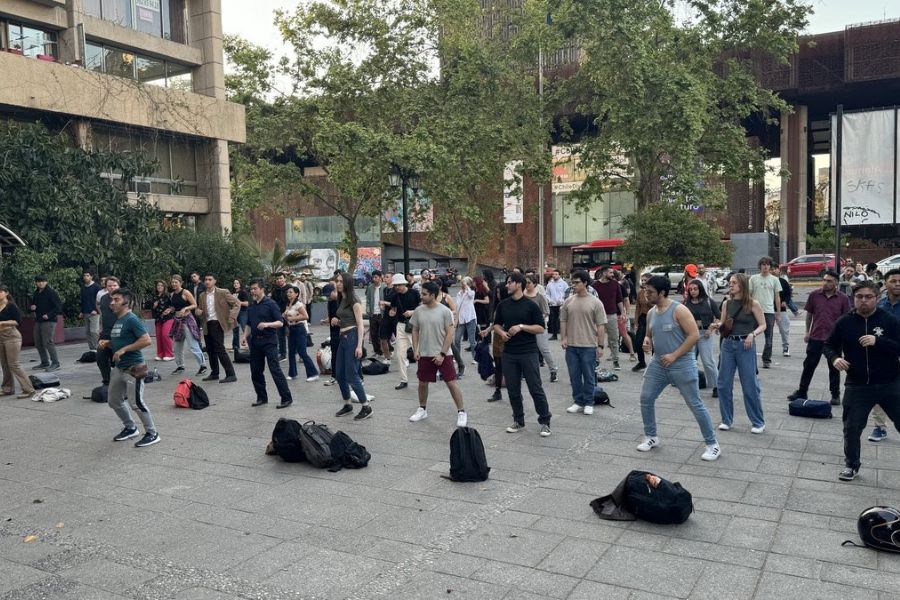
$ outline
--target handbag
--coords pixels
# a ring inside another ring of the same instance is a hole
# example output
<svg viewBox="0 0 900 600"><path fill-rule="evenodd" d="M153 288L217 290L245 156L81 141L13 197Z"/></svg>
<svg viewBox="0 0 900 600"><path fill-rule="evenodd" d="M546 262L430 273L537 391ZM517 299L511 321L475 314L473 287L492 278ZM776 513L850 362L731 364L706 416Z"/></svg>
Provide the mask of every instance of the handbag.
<svg viewBox="0 0 900 600"><path fill-rule="evenodd" d="M719 330L721 337L726 337L730 336L733 330L734 324L734 316L729 315L728 310L728 304L726 300L726 318L720 325ZM738 314L740 311L739 307Z"/></svg>
<svg viewBox="0 0 900 600"><path fill-rule="evenodd" d="M136 379L143 379L147 376L148 372L148 367L145 361L137 364L133 365L127 369L127 373Z"/></svg>

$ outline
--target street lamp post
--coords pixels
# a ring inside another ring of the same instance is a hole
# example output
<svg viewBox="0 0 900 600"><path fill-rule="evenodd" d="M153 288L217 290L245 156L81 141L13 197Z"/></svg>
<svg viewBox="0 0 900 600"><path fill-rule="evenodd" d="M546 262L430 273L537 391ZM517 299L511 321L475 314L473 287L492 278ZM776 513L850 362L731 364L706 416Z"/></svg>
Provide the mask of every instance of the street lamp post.
<svg viewBox="0 0 900 600"><path fill-rule="evenodd" d="M407 186L412 187L414 197L418 191L418 176L412 171L403 169L393 164L389 177L390 185L394 188L400 187L401 193L401 203L403 234L403 253L404 275L410 271L409 262L409 233L408 218L407 195Z"/></svg>

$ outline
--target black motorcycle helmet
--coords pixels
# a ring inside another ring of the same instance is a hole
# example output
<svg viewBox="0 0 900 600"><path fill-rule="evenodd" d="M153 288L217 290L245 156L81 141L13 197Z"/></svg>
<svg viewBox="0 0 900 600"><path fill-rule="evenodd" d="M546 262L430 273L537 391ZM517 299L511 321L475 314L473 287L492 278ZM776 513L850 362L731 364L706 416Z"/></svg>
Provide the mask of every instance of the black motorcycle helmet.
<svg viewBox="0 0 900 600"><path fill-rule="evenodd" d="M880 550L900 553L900 511L894 508L881 506L873 506L863 511L858 518L858 532L865 545Z"/></svg>

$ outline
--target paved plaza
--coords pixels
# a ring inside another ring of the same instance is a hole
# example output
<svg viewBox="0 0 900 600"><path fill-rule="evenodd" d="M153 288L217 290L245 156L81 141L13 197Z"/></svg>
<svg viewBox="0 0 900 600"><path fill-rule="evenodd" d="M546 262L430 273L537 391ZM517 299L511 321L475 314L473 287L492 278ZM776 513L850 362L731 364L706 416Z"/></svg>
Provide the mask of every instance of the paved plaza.
<svg viewBox="0 0 900 600"><path fill-rule="evenodd" d="M97 366L74 364L84 345L64 347L61 378L74 398L52 404L3 398L0 408L0 600L24 599L439 598L507 599L826 598L888 600L900 591L900 556L840 545L856 536L856 516L874 504L900 505L900 435L893 429L887 442L863 442L861 478L849 484L836 480L842 464L840 407L834 420L819 421L788 417L785 396L796 387L803 358L802 319L795 319L790 359L776 353L772 370L761 370L767 429L751 436L738 386L734 429L718 433L724 455L714 464L700 461L703 446L695 420L673 387L658 400L661 447L645 455L634 450L642 435L638 398L641 380L624 357L619 381L606 386L615 407L599 407L593 416L566 414L571 397L558 341L550 344L563 369L559 383L545 383L554 416L551 437L542 439L526 393L526 432L504 433L512 418L508 402L486 403L490 391L470 363L462 385L471 425L481 432L492 471L487 482L462 484L445 480L455 413L445 386L433 383L428 419L415 424L406 420L417 406L415 385L396 393L397 374L366 377L365 386L375 397L373 418L359 422L332 416L341 403L338 389L300 379L290 382L295 401L289 409L253 408L248 365L237 365L239 384L205 384L212 406L200 412L173 407L174 363L155 363L165 380L146 387L162 441L143 450L111 439L122 427L110 407L82 399L98 381ZM681 483L694 495L695 513L681 526L601 521L588 502L607 493L632 469L650 470ZM373 455L368 468L333 473L263 455L277 417L322 421L363 443ZM825 393L826 371L821 364L812 388ZM718 424L718 406L706 390L703 396ZM27 370L37 355L30 349L22 357ZM328 332L317 326L314 339L322 342Z"/></svg>

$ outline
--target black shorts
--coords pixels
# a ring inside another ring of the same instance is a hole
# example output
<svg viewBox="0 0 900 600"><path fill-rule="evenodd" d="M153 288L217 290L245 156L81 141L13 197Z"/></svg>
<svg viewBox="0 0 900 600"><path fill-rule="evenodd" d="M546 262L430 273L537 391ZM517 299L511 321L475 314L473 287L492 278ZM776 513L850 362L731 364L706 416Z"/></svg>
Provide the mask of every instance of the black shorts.
<svg viewBox="0 0 900 600"><path fill-rule="evenodd" d="M396 327L396 320L384 314L381 321L378 334L380 339L385 340L389 340L393 337Z"/></svg>

